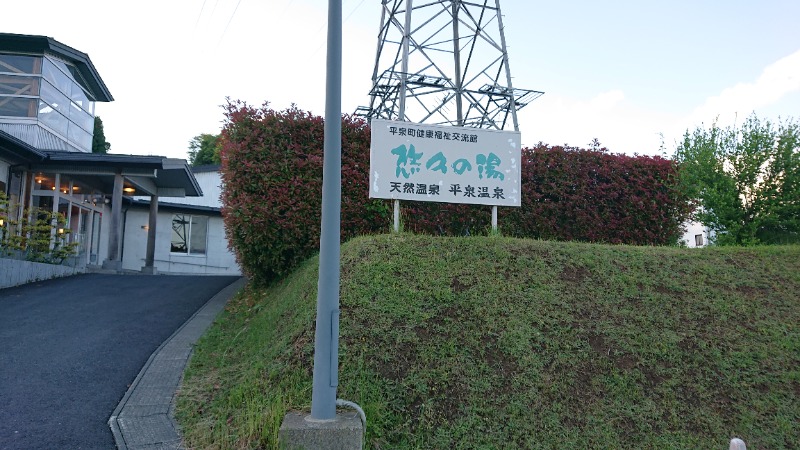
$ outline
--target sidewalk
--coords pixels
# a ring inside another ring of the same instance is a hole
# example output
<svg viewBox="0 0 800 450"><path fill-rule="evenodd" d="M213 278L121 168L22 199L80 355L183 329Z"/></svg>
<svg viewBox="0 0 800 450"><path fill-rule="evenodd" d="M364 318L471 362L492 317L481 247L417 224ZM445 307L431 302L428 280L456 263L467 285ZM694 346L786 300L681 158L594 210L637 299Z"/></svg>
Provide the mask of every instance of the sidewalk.
<svg viewBox="0 0 800 450"><path fill-rule="evenodd" d="M179 428L173 419L174 398L194 345L222 310L229 299L245 286L247 279L241 278L220 291L202 307L152 354L124 396L108 421L118 449L128 450L178 449L182 448Z"/></svg>

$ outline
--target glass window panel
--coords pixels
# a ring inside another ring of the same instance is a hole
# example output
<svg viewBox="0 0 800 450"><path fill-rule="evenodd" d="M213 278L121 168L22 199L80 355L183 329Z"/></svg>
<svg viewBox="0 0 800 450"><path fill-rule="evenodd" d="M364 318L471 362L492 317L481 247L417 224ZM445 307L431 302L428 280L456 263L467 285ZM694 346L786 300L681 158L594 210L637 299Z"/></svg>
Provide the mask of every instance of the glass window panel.
<svg viewBox="0 0 800 450"><path fill-rule="evenodd" d="M190 254L206 254L206 246L208 222L208 217L200 216L192 216L191 221Z"/></svg>
<svg viewBox="0 0 800 450"><path fill-rule="evenodd" d="M39 77L23 76L0 75L0 95L26 95L39 96Z"/></svg>
<svg viewBox="0 0 800 450"><path fill-rule="evenodd" d="M189 217L181 214L173 215L172 224L172 234L170 251L174 253L188 253L188 243L190 223Z"/></svg>
<svg viewBox="0 0 800 450"><path fill-rule="evenodd" d="M71 87L73 83L69 76L57 67L56 64L63 65L66 71L66 64L59 62L55 63L47 57L44 62L42 71L45 79L47 80L60 91L68 96L71 95Z"/></svg>
<svg viewBox="0 0 800 450"><path fill-rule="evenodd" d="M66 116L69 114L70 102L67 97L48 82L42 82L41 91L41 98L51 106Z"/></svg>
<svg viewBox="0 0 800 450"><path fill-rule="evenodd" d="M93 132L94 122L94 118L76 104L72 102L70 110L70 120L76 123L83 129L88 132Z"/></svg>
<svg viewBox="0 0 800 450"><path fill-rule="evenodd" d="M73 92L79 89L88 92L92 91L88 87L83 76L77 68L70 64L66 66L72 78L78 85L73 87ZM91 94L87 94L91 100L93 98Z"/></svg>
<svg viewBox="0 0 800 450"><path fill-rule="evenodd" d="M47 196L33 196L33 205L38 208L52 210L53 202L53 195Z"/></svg>
<svg viewBox="0 0 800 450"><path fill-rule="evenodd" d="M28 98L6 97L0 96L0 116L21 117L37 117L37 109L38 99L34 98Z"/></svg>
<svg viewBox="0 0 800 450"><path fill-rule="evenodd" d="M68 139L76 146L81 150L89 152L91 151L92 138L92 134L85 131L73 123L70 123L68 133Z"/></svg>
<svg viewBox="0 0 800 450"><path fill-rule="evenodd" d="M39 69L42 65L38 62L42 59L38 57L19 55L0 55L0 72L14 73L35 74L40 73Z"/></svg>
<svg viewBox="0 0 800 450"><path fill-rule="evenodd" d="M90 101L83 89L76 85L73 85L71 96L71 100L85 110L90 112Z"/></svg>
<svg viewBox="0 0 800 450"><path fill-rule="evenodd" d="M69 122L67 118L43 101L40 101L39 112L38 116L40 122L48 127L55 132L61 134L62 137L67 135L68 126Z"/></svg>
<svg viewBox="0 0 800 450"><path fill-rule="evenodd" d="M54 189L55 179L55 174L49 173L35 173L34 178L35 185L34 186L34 190L46 190L48 191Z"/></svg>

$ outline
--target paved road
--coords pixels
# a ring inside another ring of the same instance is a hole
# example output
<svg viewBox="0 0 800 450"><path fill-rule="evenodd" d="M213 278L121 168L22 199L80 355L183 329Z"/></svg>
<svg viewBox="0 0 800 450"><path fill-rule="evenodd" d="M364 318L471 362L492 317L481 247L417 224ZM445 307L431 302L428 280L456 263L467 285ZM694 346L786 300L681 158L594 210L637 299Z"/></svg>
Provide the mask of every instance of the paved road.
<svg viewBox="0 0 800 450"><path fill-rule="evenodd" d="M204 303L237 277L114 275L90 274L31 284L20 287L0 290L0 449L115 449L114 440L107 421L129 386L151 354Z"/></svg>

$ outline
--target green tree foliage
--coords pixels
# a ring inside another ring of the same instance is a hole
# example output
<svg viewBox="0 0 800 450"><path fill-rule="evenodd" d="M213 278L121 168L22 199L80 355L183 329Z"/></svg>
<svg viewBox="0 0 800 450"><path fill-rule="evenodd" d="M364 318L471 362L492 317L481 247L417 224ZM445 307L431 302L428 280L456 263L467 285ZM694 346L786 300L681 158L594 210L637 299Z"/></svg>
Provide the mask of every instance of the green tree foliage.
<svg viewBox="0 0 800 450"><path fill-rule="evenodd" d="M189 144L189 161L191 166L196 166L217 164L221 163L218 145L219 135L205 134L205 133L194 137Z"/></svg>
<svg viewBox="0 0 800 450"><path fill-rule="evenodd" d="M105 137L103 123L99 116L95 116L94 121L94 127L92 145L92 153L107 154L111 146L110 142L107 142Z"/></svg>
<svg viewBox="0 0 800 450"><path fill-rule="evenodd" d="M720 128L714 125L709 129L698 127L692 134L687 131L675 154L675 160L679 162L682 186L688 196L697 202L693 218L711 229L716 235L714 239L719 245L745 245L800 242L800 124L790 119L776 126L768 121L760 121L754 113L739 127Z"/></svg>

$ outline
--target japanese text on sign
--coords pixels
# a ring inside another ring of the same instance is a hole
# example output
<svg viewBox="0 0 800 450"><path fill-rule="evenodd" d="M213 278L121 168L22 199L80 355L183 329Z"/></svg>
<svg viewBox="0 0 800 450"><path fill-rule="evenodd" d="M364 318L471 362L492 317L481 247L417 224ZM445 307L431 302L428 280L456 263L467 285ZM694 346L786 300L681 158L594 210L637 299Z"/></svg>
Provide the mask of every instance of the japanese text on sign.
<svg viewBox="0 0 800 450"><path fill-rule="evenodd" d="M396 122L376 119L372 123L372 133L370 167L370 197L408 200L515 206L520 205L520 181L519 172L520 150L520 133L489 130Z"/></svg>

